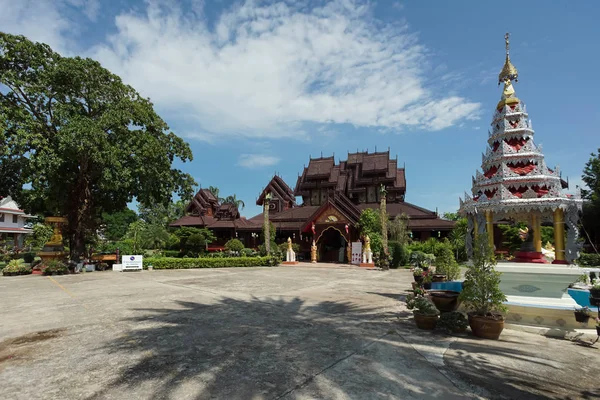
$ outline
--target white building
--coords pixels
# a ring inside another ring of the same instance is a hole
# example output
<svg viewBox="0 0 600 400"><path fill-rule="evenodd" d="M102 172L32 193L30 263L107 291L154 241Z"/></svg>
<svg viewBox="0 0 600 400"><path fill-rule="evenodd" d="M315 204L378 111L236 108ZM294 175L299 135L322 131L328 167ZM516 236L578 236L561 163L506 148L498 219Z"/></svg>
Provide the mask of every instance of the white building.
<svg viewBox="0 0 600 400"><path fill-rule="evenodd" d="M25 214L25 212L19 208L18 204L9 196L5 198L0 198L0 244L5 244L18 247L23 247L24 236L27 234L32 233L32 229L26 228L27 218L33 218L33 216Z"/></svg>

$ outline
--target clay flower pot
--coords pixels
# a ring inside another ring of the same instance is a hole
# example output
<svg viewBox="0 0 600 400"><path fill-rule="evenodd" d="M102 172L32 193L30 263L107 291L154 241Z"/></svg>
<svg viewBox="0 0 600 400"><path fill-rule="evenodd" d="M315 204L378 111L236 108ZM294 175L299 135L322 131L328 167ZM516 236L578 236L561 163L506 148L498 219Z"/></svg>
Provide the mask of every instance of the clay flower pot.
<svg viewBox="0 0 600 400"><path fill-rule="evenodd" d="M444 282L447 280L446 275L442 274L434 274L432 277L432 282Z"/></svg>
<svg viewBox="0 0 600 400"><path fill-rule="evenodd" d="M429 297L435 305L437 309L441 312L449 312L456 311L460 304L461 303L459 299L460 292L453 291L447 290L430 290L428 293Z"/></svg>
<svg viewBox="0 0 600 400"><path fill-rule="evenodd" d="M591 316L585 313L574 312L575 318L577 322L587 323L589 321L590 317Z"/></svg>
<svg viewBox="0 0 600 400"><path fill-rule="evenodd" d="M494 317L480 316L473 313L468 313L468 321L472 331L475 336L487 339L497 340L504 328L504 317L500 315Z"/></svg>
<svg viewBox="0 0 600 400"><path fill-rule="evenodd" d="M438 319L438 315L428 315L419 313L415 311L413 313L416 325L419 329L432 330L436 327Z"/></svg>

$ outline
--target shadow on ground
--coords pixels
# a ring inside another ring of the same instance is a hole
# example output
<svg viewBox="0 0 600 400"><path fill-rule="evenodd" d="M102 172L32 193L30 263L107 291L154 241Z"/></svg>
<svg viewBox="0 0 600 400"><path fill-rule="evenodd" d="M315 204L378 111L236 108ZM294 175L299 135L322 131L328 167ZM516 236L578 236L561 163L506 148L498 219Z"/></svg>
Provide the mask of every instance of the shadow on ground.
<svg viewBox="0 0 600 400"><path fill-rule="evenodd" d="M106 344L104 350L113 357L126 355L129 366L120 371L118 377L88 399L98 399L125 392L136 393L145 398L159 399L170 398L212 398L235 399L297 397L303 388L310 392L305 397L330 398L362 398L369 393L380 393L374 397L411 398L446 398L438 383L421 376L418 368L433 368L396 335L392 340L377 341L378 338L394 336L391 328L398 327L387 315L344 302L323 302L308 306L298 298L287 300L240 300L226 298L211 305L179 301L176 308L136 310L143 314L127 321L138 327L127 335ZM343 371L340 376L326 374L334 367ZM150 398L141 394L149 385L153 387ZM385 357L397 357L401 360L386 363ZM341 365L354 355L352 364ZM440 375L446 385L453 385ZM376 363L371 357L375 352L377 356Z"/></svg>
<svg viewBox="0 0 600 400"><path fill-rule="evenodd" d="M136 317L121 322L133 327L128 334L106 343L103 350L110 357L124 360L118 374L88 399L112 398L130 394L134 397L156 399L176 398L197 399L217 398L221 399L340 398L458 399L469 398L472 391L497 399L554 399L599 398L592 380L589 386L578 386L579 377L589 378L600 373L597 367L587 370L589 366L582 360L537 353L552 352L513 334L498 342L467 337L455 338L416 329L408 312L381 313L381 309L358 307L352 303L327 301L309 305L299 298L283 300L261 299L244 300L225 298L212 304L178 301L170 308L138 309ZM426 361L423 351L437 347L436 351L451 346L445 355L441 351L445 365L437 367Z"/></svg>
<svg viewBox="0 0 600 400"><path fill-rule="evenodd" d="M520 335L513 333L514 340L506 340L492 341L474 338L454 343L451 351L447 352L444 358L446 366L472 384L485 386L491 393L495 393L494 398L505 399L600 399L600 390L594 388L600 372L600 367L596 362L598 353L582 353L576 344L560 340L547 339L533 335ZM528 343L527 338L533 339L536 343Z"/></svg>

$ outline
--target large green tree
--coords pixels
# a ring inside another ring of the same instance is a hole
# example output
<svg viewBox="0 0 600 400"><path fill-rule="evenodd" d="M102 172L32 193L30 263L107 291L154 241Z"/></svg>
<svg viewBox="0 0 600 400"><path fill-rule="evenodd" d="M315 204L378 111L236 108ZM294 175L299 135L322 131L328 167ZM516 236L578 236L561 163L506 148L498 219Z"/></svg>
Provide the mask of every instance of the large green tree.
<svg viewBox="0 0 600 400"><path fill-rule="evenodd" d="M584 168L582 179L589 189L582 190L582 194L587 201L583 208L583 216L582 221L585 237L592 243L594 251L598 251L598 245L600 242L600 148L597 153L592 153L590 158Z"/></svg>
<svg viewBox="0 0 600 400"><path fill-rule="evenodd" d="M65 215L68 219L67 233L72 258L78 259L84 252L86 238L96 233L103 212L111 213L122 209L135 197L140 204L168 204L174 191L184 198L191 198L193 181L190 175L171 167L176 158L184 162L192 159L191 150L185 142L170 131L167 125L156 113L150 100L142 97L131 87L91 58L63 57L44 44L32 42L23 36L16 36L0 32L0 183L0 195L11 194L31 212Z"/></svg>
<svg viewBox="0 0 600 400"><path fill-rule="evenodd" d="M103 213L102 216L103 233L106 239L113 241L117 241L123 238L127 232L129 225L138 220L138 215L132 210L128 208L111 213Z"/></svg>

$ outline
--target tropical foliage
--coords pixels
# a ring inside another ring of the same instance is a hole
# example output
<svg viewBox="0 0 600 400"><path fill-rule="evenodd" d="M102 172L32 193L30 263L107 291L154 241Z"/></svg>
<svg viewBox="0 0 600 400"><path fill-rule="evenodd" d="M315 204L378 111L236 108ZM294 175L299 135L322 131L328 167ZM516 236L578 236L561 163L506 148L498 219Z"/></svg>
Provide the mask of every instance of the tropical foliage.
<svg viewBox="0 0 600 400"><path fill-rule="evenodd" d="M467 308L482 316L490 316L499 312L506 311L506 307L502 304L506 299L506 297L499 287L501 273L495 270L496 261L493 250L490 246L487 237L484 235L476 237L473 248L473 262L466 273L462 291L460 297Z"/></svg>
<svg viewBox="0 0 600 400"><path fill-rule="evenodd" d="M174 161L178 159L184 162L192 159L191 150L185 142L170 131L167 125L156 113L151 102L91 58L63 57L44 44L31 42L26 37L0 33L0 183L0 196L10 194L32 213L63 215L69 219L66 231L72 258L77 259L84 253L86 241L97 232L102 220L102 214L120 211L135 198L142 205L167 204L175 191L182 199L191 197L194 181L190 175L172 167Z"/></svg>

